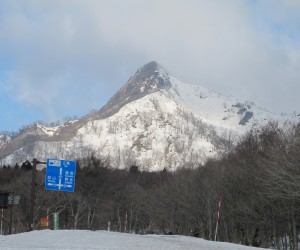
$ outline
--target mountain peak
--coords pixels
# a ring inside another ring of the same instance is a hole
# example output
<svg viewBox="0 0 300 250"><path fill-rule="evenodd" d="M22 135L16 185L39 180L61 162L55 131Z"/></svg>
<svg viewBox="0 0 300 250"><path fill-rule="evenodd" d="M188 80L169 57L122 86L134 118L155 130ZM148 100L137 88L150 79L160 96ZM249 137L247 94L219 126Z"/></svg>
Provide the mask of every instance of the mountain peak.
<svg viewBox="0 0 300 250"><path fill-rule="evenodd" d="M152 75L156 75L154 74L159 73L163 76L167 77L168 75L167 71L161 65L155 61L151 61L140 68L136 73L137 74Z"/></svg>
<svg viewBox="0 0 300 250"><path fill-rule="evenodd" d="M135 88L135 91L140 92L152 92L163 88L167 88L170 86L169 77L169 76L166 70L159 64L155 61L151 61L142 67L138 69L134 76L131 77L124 87Z"/></svg>
<svg viewBox="0 0 300 250"><path fill-rule="evenodd" d="M137 71L127 82L109 101L100 111L100 116L105 117L109 116L119 111L121 107L122 107L128 103L134 101L154 92L158 91L162 89L170 89L171 85L168 73L162 66L155 61L151 61L140 68Z"/></svg>

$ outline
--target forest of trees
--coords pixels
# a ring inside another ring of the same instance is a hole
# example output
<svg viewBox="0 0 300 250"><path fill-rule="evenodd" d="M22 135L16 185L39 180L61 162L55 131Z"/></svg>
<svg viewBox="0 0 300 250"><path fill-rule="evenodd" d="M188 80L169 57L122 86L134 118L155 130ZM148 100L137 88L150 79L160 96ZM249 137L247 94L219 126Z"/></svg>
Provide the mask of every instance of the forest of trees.
<svg viewBox="0 0 300 250"><path fill-rule="evenodd" d="M39 219L47 214L51 217L54 212L59 212L60 229L74 229L107 230L110 223L110 230L144 234L149 233L190 235L214 241L219 196L223 196L217 240L261 247L281 249L298 249L298 236L300 228L300 126L287 125L283 128L274 123L270 123L258 130L248 132L238 143L233 151L217 159L209 160L205 165L194 168L186 168L185 166L173 172L164 171L158 172L140 172L138 166L132 166L127 169L116 169L111 167L109 161L91 156L77 160L77 171L75 193L44 190L45 170L37 172L35 210L34 215L35 229L39 229ZM21 195L20 204L13 207L12 232L16 233L27 231L30 205L31 177L31 167L24 164L11 167L3 166L0 170L0 190L13 190L15 194ZM10 209L5 209L3 227L6 234L8 233Z"/></svg>

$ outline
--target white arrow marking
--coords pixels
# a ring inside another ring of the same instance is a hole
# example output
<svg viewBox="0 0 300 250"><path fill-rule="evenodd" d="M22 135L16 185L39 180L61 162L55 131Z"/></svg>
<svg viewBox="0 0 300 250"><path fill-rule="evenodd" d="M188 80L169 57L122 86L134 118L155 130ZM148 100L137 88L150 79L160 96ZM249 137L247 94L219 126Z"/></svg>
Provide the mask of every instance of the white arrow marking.
<svg viewBox="0 0 300 250"><path fill-rule="evenodd" d="M62 186L61 182L62 176L62 168L60 168L59 177L59 182L58 187L60 190Z"/></svg>

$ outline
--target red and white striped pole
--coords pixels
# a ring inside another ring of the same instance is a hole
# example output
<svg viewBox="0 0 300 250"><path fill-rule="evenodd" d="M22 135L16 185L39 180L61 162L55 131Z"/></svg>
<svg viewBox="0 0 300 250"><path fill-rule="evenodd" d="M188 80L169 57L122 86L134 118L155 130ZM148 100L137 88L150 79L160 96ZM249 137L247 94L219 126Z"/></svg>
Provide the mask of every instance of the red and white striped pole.
<svg viewBox="0 0 300 250"><path fill-rule="evenodd" d="M217 217L216 225L215 236L215 242L217 239L217 235L218 227L220 219L220 217L221 203L223 198L220 194L219 197L218 209L217 212L218 210Z"/></svg>

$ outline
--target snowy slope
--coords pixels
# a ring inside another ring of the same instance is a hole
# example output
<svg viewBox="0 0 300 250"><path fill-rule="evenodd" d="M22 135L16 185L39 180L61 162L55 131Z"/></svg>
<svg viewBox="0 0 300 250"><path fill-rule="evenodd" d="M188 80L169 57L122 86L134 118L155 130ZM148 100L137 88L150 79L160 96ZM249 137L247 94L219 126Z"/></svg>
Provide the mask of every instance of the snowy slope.
<svg viewBox="0 0 300 250"><path fill-rule="evenodd" d="M224 96L218 93L206 89L197 85L186 84L170 76L172 87L169 92L172 94L172 97L191 110L200 116L203 121L213 126L218 130L230 130L241 135L254 126L265 125L267 121L274 120L283 120L291 118L289 117L285 117L274 114L256 106L253 102L245 101L241 101L238 99L231 96Z"/></svg>
<svg viewBox="0 0 300 250"><path fill-rule="evenodd" d="M258 250L262 248L253 248L234 244L218 242L213 242L193 237L173 235L140 235L101 231L95 231L63 230L58 230L54 231L48 230L44 230L40 231L35 231L28 233L23 233L15 235L5 236L0 236L0 247L4 250L16 250L53 249L57 250L62 249L77 249L88 250L92 249L119 250L169 250L218 250L249 250L254 249Z"/></svg>
<svg viewBox="0 0 300 250"><path fill-rule="evenodd" d="M104 120L97 120L89 122L83 127L79 129L77 135L68 144L70 148L75 144L82 144L86 148L90 148L103 155L111 155L113 159L112 163L117 166L128 166L135 164L143 167L148 170L161 170L164 168L175 168L186 162L193 161L201 164L208 156L214 156L217 151L217 142L213 142L210 128L208 127L199 120L191 121L192 117L180 106L175 102L169 99L160 92L155 92L131 103L121 108L119 112L112 116Z"/></svg>
<svg viewBox="0 0 300 250"><path fill-rule="evenodd" d="M75 136L71 139L67 141L56 141L52 142L44 141L39 141L35 143L33 147L34 157L44 160L53 157L68 159L72 159L93 153L98 156L105 157L109 155L112 166L119 168L129 167L132 165L138 165L142 169L151 171L165 169L173 170L190 162L201 164L209 157L214 157L216 153L224 151L224 145L220 138L215 134L213 129L195 117L187 110L174 101L168 98L162 92L155 92L124 106L115 114L105 119L100 119L89 121L77 131ZM22 148L11 155L7 157L7 161L20 160L28 155L26 148Z"/></svg>
<svg viewBox="0 0 300 250"><path fill-rule="evenodd" d="M0 134L0 148L3 144L4 145L10 142L11 141L11 137L6 133L2 133L4 134Z"/></svg>
<svg viewBox="0 0 300 250"><path fill-rule="evenodd" d="M42 130L43 133L49 136L53 136L55 133L59 133L58 132L61 127L62 126L48 127L44 126L40 124L37 124L37 128L41 130Z"/></svg>

